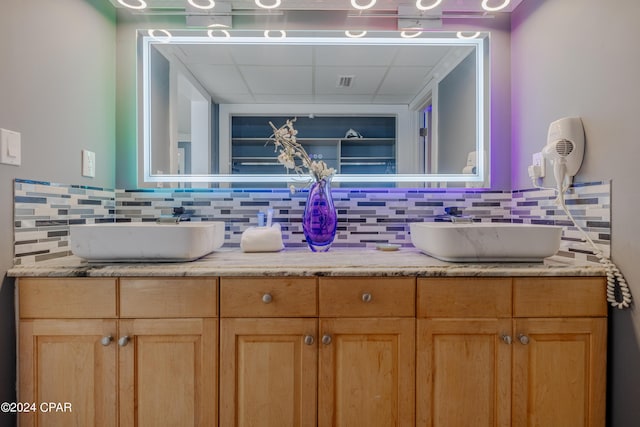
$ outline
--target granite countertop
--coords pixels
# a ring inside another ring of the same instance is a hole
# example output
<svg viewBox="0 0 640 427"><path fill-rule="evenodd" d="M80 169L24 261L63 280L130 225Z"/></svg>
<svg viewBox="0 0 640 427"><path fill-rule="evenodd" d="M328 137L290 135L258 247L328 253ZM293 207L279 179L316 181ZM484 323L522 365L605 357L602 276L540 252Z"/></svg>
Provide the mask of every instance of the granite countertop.
<svg viewBox="0 0 640 427"><path fill-rule="evenodd" d="M244 253L237 249L222 249L192 262L160 263L89 263L80 258L73 256L43 262L32 265L15 266L8 271L9 277L94 277L185 276L390 276L596 276L605 276L604 268L596 264L581 265L569 264L563 258L557 257L546 258L543 263L456 263L444 262L423 254L414 248L402 248L398 251L388 252L371 249L333 249L325 253L314 253L306 249L288 249L274 253Z"/></svg>

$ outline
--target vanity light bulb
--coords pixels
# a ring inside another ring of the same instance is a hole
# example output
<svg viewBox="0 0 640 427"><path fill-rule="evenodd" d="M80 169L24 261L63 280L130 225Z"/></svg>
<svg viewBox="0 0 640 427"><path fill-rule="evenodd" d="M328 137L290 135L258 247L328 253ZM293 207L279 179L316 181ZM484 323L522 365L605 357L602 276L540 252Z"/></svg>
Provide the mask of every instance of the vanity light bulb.
<svg viewBox="0 0 640 427"><path fill-rule="evenodd" d="M147 3L143 0L117 0L119 4L123 6L131 9L140 10L147 8Z"/></svg>
<svg viewBox="0 0 640 427"><path fill-rule="evenodd" d="M362 5L358 4L358 0L351 0L351 5L355 8L359 10L365 10L370 8L374 6L375 5L377 0L371 0L368 4L364 5Z"/></svg>
<svg viewBox="0 0 640 427"><path fill-rule="evenodd" d="M162 43L169 43L171 39L172 36L170 32L164 29L149 29L147 34L155 40Z"/></svg>
<svg viewBox="0 0 640 427"><path fill-rule="evenodd" d="M281 30L275 31L277 34L278 32L280 33L280 37L273 37L269 34L273 31L267 30L265 31L264 32L264 37L267 38L271 39L278 38L286 38L286 32Z"/></svg>
<svg viewBox="0 0 640 427"><path fill-rule="evenodd" d="M215 6L215 1L213 0L198 0L200 1L192 0L188 0L188 3L192 6L199 9L206 10L213 9ZM206 3L204 4L200 4L200 2Z"/></svg>
<svg viewBox="0 0 640 427"><path fill-rule="evenodd" d="M275 3L271 5L264 5L261 0L255 0L255 3L258 7L266 9L273 9L279 7L281 4L281 0L275 0Z"/></svg>
<svg viewBox="0 0 640 427"><path fill-rule="evenodd" d="M352 33L351 31L347 30L346 29L345 34L346 36L352 38L357 38L364 37L367 33L367 31L362 31L358 33Z"/></svg>
<svg viewBox="0 0 640 427"><path fill-rule="evenodd" d="M215 39L216 37L214 31L218 31L222 33L226 38L231 38L231 34L224 28L228 28L228 26L221 24L212 24L208 26L209 30L207 32L209 38Z"/></svg>
<svg viewBox="0 0 640 427"><path fill-rule="evenodd" d="M483 0L482 3L482 8L487 11L492 12L500 11L501 10L508 6L511 0L504 0L502 4L493 7L488 4L490 0Z"/></svg>
<svg viewBox="0 0 640 427"><path fill-rule="evenodd" d="M458 39L473 39L478 37L479 35L480 37L480 32L470 33L465 34L465 32L460 31L456 33Z"/></svg>
<svg viewBox="0 0 640 427"><path fill-rule="evenodd" d="M442 4L442 0L436 0L430 5L425 6L422 4L422 0L417 0L416 3L416 8L422 11L425 11L433 9L440 5L441 2Z"/></svg>
<svg viewBox="0 0 640 427"><path fill-rule="evenodd" d="M423 32L418 30L417 31L411 32L406 31L402 31L400 35L401 35L402 38L414 38L420 36Z"/></svg>

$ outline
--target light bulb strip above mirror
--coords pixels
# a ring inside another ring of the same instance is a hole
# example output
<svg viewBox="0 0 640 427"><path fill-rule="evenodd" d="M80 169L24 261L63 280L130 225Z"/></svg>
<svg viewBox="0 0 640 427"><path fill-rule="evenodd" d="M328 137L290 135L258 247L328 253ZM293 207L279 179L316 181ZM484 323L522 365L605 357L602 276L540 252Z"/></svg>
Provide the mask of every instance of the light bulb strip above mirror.
<svg viewBox="0 0 640 427"><path fill-rule="evenodd" d="M482 13L499 11L512 12L523 0L384 0L380 2L373 0L288 0L284 2L280 0L221 0L220 5L228 5L230 12L234 15L260 15L259 11L275 9L286 11L297 11L302 12L351 10L396 13L400 7L409 7L417 12L431 11L453 16L472 16L481 17ZM215 7L215 0L109 0L115 7L129 9L135 14L190 15L194 13L211 13Z"/></svg>

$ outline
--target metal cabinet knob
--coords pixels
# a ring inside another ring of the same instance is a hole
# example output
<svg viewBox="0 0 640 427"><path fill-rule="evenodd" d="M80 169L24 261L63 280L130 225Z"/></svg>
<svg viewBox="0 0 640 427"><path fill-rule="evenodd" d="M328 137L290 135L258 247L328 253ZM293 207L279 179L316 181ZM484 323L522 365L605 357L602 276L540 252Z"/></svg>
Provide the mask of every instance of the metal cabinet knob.
<svg viewBox="0 0 640 427"><path fill-rule="evenodd" d="M501 338L504 343L510 345L512 344L512 337L509 335L502 335Z"/></svg>
<svg viewBox="0 0 640 427"><path fill-rule="evenodd" d="M265 293L262 297L262 302L266 304L268 304L272 302L273 300L273 298L271 294L269 293Z"/></svg>
<svg viewBox="0 0 640 427"><path fill-rule="evenodd" d="M106 336L102 337L101 342L101 344L104 346L108 346L113 340L113 338L110 334L109 336Z"/></svg>
<svg viewBox="0 0 640 427"><path fill-rule="evenodd" d="M122 336L118 341L118 345L121 347L123 347L127 345L130 339L130 337L128 336Z"/></svg>
<svg viewBox="0 0 640 427"><path fill-rule="evenodd" d="M311 335L306 335L304 338L304 343L307 345L313 345L313 344L315 341L314 337Z"/></svg>
<svg viewBox="0 0 640 427"><path fill-rule="evenodd" d="M332 340L332 337L329 335L324 335L322 338L322 342L324 345L328 345L331 344Z"/></svg>
<svg viewBox="0 0 640 427"><path fill-rule="evenodd" d="M529 337L527 335L521 334L517 336L519 341L522 345L528 345L530 341Z"/></svg>
<svg viewBox="0 0 640 427"><path fill-rule="evenodd" d="M367 303L372 301L372 294L367 292L366 292L362 294L361 298L363 302Z"/></svg>

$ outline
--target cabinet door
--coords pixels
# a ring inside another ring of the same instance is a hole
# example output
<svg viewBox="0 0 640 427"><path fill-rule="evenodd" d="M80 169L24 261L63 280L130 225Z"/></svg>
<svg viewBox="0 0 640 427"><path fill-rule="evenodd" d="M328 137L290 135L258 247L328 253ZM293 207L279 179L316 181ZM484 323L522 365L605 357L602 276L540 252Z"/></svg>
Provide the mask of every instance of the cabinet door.
<svg viewBox="0 0 640 427"><path fill-rule="evenodd" d="M511 362L511 319L419 319L417 338L417 383L416 387L417 403L417 426L439 427L448 426L454 427L510 426Z"/></svg>
<svg viewBox="0 0 640 427"><path fill-rule="evenodd" d="M574 319L519 319L515 321L513 385L513 426L566 427L601 427L605 425L606 383L606 318L576 318Z"/></svg>
<svg viewBox="0 0 640 427"><path fill-rule="evenodd" d="M24 320L20 322L19 343L20 353L19 366L20 373L19 396L18 402L32 402L36 404L35 412L20 412L20 426L117 426L116 391L116 345L108 338L116 335L116 320L45 320ZM63 406L52 410L42 410L40 404L48 402L59 403ZM72 406L67 411L64 403L68 403Z"/></svg>
<svg viewBox="0 0 640 427"><path fill-rule="evenodd" d="M366 426L371 427L409 426L414 425L415 415L415 318L403 318L364 319L360 318L320 319L319 384L318 417L318 427Z"/></svg>
<svg viewBox="0 0 640 427"><path fill-rule="evenodd" d="M172 319L168 320L150 319L121 320L119 326L120 335L119 346L120 383L119 388L120 426L217 426L217 319L205 319ZM122 338L128 337L128 342Z"/></svg>
<svg viewBox="0 0 640 427"><path fill-rule="evenodd" d="M317 354L317 319L268 319L246 318L240 319L227 318L221 319L220 354L220 388L225 391L220 395L220 426L260 426L281 427L316 426Z"/></svg>

